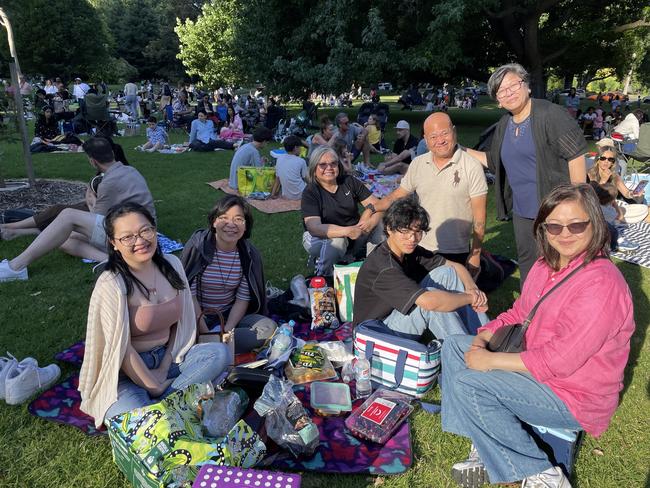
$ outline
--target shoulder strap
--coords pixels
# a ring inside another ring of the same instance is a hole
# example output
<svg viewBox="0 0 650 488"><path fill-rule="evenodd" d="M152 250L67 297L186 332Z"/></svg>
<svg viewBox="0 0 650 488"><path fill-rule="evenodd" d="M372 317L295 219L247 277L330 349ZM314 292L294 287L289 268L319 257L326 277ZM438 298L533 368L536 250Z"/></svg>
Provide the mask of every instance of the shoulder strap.
<svg viewBox="0 0 650 488"><path fill-rule="evenodd" d="M554 291L580 270L585 267L587 263L583 263L577 267L561 280L543 296L542 296L531 310L528 315L523 324L524 331L526 330L533 318L538 308L545 299ZM603 256L597 256L593 259L607 259Z"/></svg>

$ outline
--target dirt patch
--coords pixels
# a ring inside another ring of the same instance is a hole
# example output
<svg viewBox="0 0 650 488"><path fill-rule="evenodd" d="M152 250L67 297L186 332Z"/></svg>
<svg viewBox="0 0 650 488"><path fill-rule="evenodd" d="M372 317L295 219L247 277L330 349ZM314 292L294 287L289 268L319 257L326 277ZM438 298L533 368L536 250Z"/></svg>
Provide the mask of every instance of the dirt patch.
<svg viewBox="0 0 650 488"><path fill-rule="evenodd" d="M29 208L35 211L40 211L51 205L58 204L73 204L84 200L86 188L86 184L81 182L62 180L49 180L43 179L36 181L35 187L22 189L13 191L0 191L0 211L16 208Z"/></svg>

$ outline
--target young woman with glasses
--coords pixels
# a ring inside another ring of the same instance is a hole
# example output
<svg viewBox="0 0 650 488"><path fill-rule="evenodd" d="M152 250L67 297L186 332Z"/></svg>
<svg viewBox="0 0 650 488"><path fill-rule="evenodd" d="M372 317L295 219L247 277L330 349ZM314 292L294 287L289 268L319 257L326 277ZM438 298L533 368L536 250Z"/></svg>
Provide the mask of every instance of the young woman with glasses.
<svg viewBox="0 0 650 488"><path fill-rule="evenodd" d="M84 359L80 374L81 410L94 417L97 428L107 419L130 410L157 402L172 392L192 384L212 381L231 363L230 352L224 344L196 344L196 320L190 287L179 259L172 255L163 255L157 244L157 233L153 216L143 207L132 202L111 208L103 222L109 242L107 266L99 277L92 294L89 308Z"/></svg>

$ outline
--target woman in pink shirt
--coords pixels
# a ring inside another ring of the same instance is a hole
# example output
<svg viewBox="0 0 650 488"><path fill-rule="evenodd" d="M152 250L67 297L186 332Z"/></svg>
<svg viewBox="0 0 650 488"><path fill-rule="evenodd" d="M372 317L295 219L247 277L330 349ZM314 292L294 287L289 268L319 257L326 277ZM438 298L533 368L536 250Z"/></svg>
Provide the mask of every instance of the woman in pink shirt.
<svg viewBox="0 0 650 488"><path fill-rule="evenodd" d="M531 269L520 296L510 309L479 329L477 336L450 336L444 342L442 354L442 425L444 430L471 438L472 446L469 458L451 468L453 477L464 487L481 486L488 474L490 483L507 483L523 479L523 487L537 486L570 488L570 483L559 467L555 467L523 427L524 423L554 428L581 429L597 437L605 431L617 407L634 327L632 296L623 276L609 258L609 233L594 190L587 184L574 185L564 184L555 188L542 202L534 227L540 257ZM526 346L522 353L491 353L486 347L494 332L505 325L523 323L532 308L557 283L578 267L582 267L542 302L525 334Z"/></svg>

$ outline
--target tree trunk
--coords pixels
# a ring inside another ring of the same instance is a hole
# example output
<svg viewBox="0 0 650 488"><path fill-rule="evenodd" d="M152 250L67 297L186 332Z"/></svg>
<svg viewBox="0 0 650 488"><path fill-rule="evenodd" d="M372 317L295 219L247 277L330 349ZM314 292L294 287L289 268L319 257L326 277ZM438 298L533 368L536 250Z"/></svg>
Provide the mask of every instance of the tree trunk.
<svg viewBox="0 0 650 488"><path fill-rule="evenodd" d="M624 86L623 90L623 94L627 96L630 86L633 72L634 68L632 67L631 66L625 78Z"/></svg>
<svg viewBox="0 0 650 488"><path fill-rule="evenodd" d="M565 73L564 76L564 89L569 89L573 87L574 73Z"/></svg>
<svg viewBox="0 0 650 488"><path fill-rule="evenodd" d="M545 75L542 58L539 48L538 39L538 34L539 16L533 14L524 22L524 55L527 67L529 70L531 95L535 98L546 98L546 94Z"/></svg>

